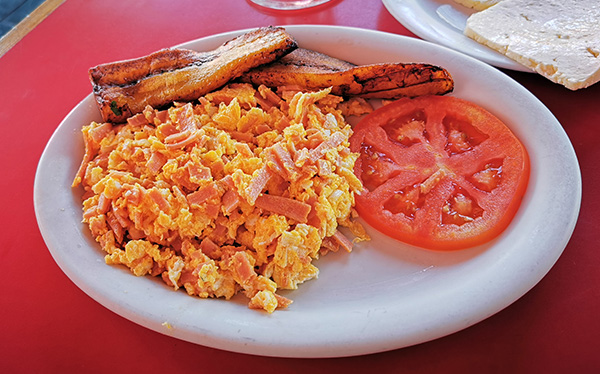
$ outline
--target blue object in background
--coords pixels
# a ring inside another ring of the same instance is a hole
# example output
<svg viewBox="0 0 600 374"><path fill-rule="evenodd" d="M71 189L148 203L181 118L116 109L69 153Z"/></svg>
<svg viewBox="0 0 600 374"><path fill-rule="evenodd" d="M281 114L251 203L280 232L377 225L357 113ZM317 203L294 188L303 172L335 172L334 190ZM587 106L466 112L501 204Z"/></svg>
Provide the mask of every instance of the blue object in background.
<svg viewBox="0 0 600 374"><path fill-rule="evenodd" d="M0 37L4 36L8 32L40 5L45 1L43 0L0 0Z"/></svg>

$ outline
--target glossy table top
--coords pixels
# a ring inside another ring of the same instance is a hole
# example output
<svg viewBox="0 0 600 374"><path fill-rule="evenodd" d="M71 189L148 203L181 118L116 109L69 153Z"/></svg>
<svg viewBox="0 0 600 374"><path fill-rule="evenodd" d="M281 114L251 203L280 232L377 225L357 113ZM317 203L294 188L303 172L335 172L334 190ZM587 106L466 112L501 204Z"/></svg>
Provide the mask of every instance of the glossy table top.
<svg viewBox="0 0 600 374"><path fill-rule="evenodd" d="M2 130L0 160L2 195L0 256L2 293L0 300L0 372L169 372L237 372L244 369L289 372L330 373L334 371L357 372L440 372L449 373L594 372L600 369L600 358L597 353L600 330L600 250L600 200L598 196L600 157L600 116L597 107L600 96L600 85L577 91L570 91L534 74L504 71L540 99L555 115L570 138L580 163L583 185L583 196L579 220L571 239L557 263L533 289L507 308L471 327L448 336L415 346L365 356L329 359L288 359L246 355L209 348L168 337L132 323L100 305L76 287L56 265L39 232L33 206L33 185L37 164L47 142L61 121L91 90L86 70L100 63L141 56L163 48L217 33L267 25L318 24L350 26L412 36L377 0L339 0L307 10L290 12L268 11L241 0L199 1L165 1L67 0L0 58L0 122Z"/></svg>

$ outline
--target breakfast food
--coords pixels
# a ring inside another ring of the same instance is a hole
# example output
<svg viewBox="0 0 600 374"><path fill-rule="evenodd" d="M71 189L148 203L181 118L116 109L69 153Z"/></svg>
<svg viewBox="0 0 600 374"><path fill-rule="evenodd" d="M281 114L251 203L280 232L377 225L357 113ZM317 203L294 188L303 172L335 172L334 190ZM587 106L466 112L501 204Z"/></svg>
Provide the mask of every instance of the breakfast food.
<svg viewBox="0 0 600 374"><path fill-rule="evenodd" d="M455 2L470 8L480 11L488 8L502 1L503 0L454 0Z"/></svg>
<svg viewBox="0 0 600 374"><path fill-rule="evenodd" d="M374 109L365 98L389 98L448 93L455 87L451 75L443 68L425 64L382 64L359 66L304 48L289 56L297 43L281 28L262 28L242 35L205 54L182 49L163 50L142 58L97 66L89 71L103 121L86 124L82 129L85 153L72 185L83 189L83 220L104 252L106 263L125 265L136 275L160 276L167 285L203 298L230 298L242 292L249 300L249 307L271 312L292 302L277 291L294 288L319 274L312 261L332 251L352 250L354 242L370 239L356 219L355 197L364 187L353 171L360 153L349 150L353 131L345 118L369 113Z"/></svg>
<svg viewBox="0 0 600 374"><path fill-rule="evenodd" d="M358 123L350 140L351 150L362 154L355 164L355 171L365 188L356 198L356 208L361 218L384 234L410 244L436 250L451 250L462 249L485 243L498 236L510 223L519 207L527 186L529 177L529 161L525 148L505 124L476 104L450 96L423 96L412 99L401 99L375 110Z"/></svg>
<svg viewBox="0 0 600 374"><path fill-rule="evenodd" d="M115 123L123 122L132 115L139 113L148 105L158 109L175 101L190 101L221 87L251 68L270 62L288 53L297 47L295 40L282 28L272 27L264 27L246 33L225 43L215 50L201 53L183 49L165 49L141 58L100 65L90 69L89 74L96 100L104 120Z"/></svg>
<svg viewBox="0 0 600 374"><path fill-rule="evenodd" d="M276 292L280 289L295 289L300 283L316 277L318 272L312 261L329 252L342 248L350 252L354 241L368 238L361 226L355 222L354 194L363 188L353 172L354 163L358 155L349 151L348 140L352 131L338 107L343 99L329 94L329 89L305 93L282 89L278 94L263 86L256 89L248 84L232 84L200 98L197 103L178 103L163 111L148 107L121 125L94 122L84 127L85 155L72 186L83 185L83 218L95 239L106 253L105 260L108 264L124 264L136 275L159 276L174 289L183 288L192 296L230 298L240 292L248 297L250 307L270 311L287 306L291 301ZM357 236L349 239L341 230L342 226Z"/></svg>
<svg viewBox="0 0 600 374"><path fill-rule="evenodd" d="M453 81L449 73L441 67L427 64L407 63L387 63L357 66L348 62L337 59L312 50L298 48L285 56L273 62L248 71L240 77L240 81L276 88L280 86L296 86L306 90L317 90L331 87L332 93L336 95L349 96L360 96L366 98L377 98L394 99L402 97L412 97L428 94L444 94L453 91Z"/></svg>
<svg viewBox="0 0 600 374"><path fill-rule="evenodd" d="M393 99L407 96L412 97L427 94L443 94L453 90L453 81L449 73L441 67L426 64L394 63L359 66L314 51L303 49L297 50L297 43L283 28L265 27L245 33L225 43L215 50L202 53L184 49L165 49L140 58L99 65L90 69L89 73L96 101L105 122L121 123L131 116L140 112L148 105L154 108L162 108L174 101L192 101L234 80L266 86L275 89L281 86L293 86L303 90L318 90L330 88L335 95Z"/></svg>
<svg viewBox="0 0 600 374"><path fill-rule="evenodd" d="M499 52L544 76L554 82L573 90L588 87L600 80L600 2L582 2L574 0L552 0L544 1L522 0L505 0L494 6L472 15L468 19L464 33L471 38Z"/></svg>

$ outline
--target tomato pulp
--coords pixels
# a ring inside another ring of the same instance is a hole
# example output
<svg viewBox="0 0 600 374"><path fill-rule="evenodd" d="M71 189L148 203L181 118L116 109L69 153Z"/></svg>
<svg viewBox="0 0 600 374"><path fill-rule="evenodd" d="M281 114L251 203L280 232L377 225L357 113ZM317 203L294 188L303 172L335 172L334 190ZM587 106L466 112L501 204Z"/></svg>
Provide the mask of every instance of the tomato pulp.
<svg viewBox="0 0 600 374"><path fill-rule="evenodd" d="M422 96L424 97L399 99L372 112L357 124L349 145L353 152L361 152L353 170L364 186L362 193L355 196L357 212L366 222L382 233L409 244L433 250L455 250L483 244L498 236L511 222L519 207L527 187L529 176L529 160L525 147L501 120L474 103L450 96Z"/></svg>

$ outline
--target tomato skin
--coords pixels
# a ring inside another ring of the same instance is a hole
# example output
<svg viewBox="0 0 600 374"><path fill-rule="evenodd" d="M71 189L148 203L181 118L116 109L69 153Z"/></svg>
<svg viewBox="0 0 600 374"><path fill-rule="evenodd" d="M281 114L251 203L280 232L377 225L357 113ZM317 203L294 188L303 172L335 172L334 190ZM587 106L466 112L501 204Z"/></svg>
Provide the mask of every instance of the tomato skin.
<svg viewBox="0 0 600 374"><path fill-rule="evenodd" d="M397 100L374 111L355 126L349 145L352 151L361 153L354 171L365 187L364 191L355 197L357 211L365 221L379 231L402 242L432 250L457 250L486 243L501 234L510 223L519 208L527 187L530 170L529 159L525 148L508 127L492 114L475 104L452 96L425 96Z"/></svg>

